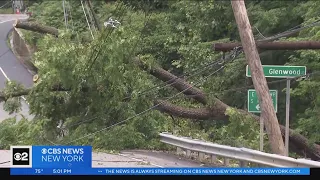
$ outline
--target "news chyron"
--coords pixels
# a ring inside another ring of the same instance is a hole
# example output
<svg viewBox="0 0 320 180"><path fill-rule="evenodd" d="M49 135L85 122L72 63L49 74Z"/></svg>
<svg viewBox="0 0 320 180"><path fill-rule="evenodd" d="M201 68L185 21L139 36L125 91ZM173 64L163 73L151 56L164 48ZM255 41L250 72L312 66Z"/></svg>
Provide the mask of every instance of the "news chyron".
<svg viewBox="0 0 320 180"><path fill-rule="evenodd" d="M11 158L11 168L67 168L86 167L91 168L92 158L92 148L89 146L10 146Z"/></svg>

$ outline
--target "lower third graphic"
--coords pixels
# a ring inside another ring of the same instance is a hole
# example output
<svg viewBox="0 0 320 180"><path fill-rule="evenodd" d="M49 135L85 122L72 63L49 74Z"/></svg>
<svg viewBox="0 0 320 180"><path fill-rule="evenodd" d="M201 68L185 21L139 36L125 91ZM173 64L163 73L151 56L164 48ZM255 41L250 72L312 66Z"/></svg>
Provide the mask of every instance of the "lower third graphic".
<svg viewBox="0 0 320 180"><path fill-rule="evenodd" d="M11 159L11 166L12 168L16 167L23 168L25 167L28 168L32 167L32 146L12 146L10 147Z"/></svg>

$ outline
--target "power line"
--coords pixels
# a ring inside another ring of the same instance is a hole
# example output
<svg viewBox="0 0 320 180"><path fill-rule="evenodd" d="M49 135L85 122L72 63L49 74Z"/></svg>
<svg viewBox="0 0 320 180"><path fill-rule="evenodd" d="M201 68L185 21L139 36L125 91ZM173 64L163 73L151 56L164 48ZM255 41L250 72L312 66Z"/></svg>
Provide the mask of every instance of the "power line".
<svg viewBox="0 0 320 180"><path fill-rule="evenodd" d="M10 161L3 161L5 162L0 162L0 164L4 164L12 162Z"/></svg>
<svg viewBox="0 0 320 180"><path fill-rule="evenodd" d="M10 3L11 2L13 2L11 1L13 0L9 1L0 7L0 9L4 7Z"/></svg>
<svg viewBox="0 0 320 180"><path fill-rule="evenodd" d="M126 122L132 119L142 115L154 109L165 102L176 97L177 96L184 93L185 92L190 89L194 87L192 86L189 87L183 90L168 98L162 102L155 105L133 116L119 122L107 127L86 135L68 142L68 143L65 144L69 144L71 143L85 138L96 134L109 129L113 127ZM225 65L229 62L237 57L242 51L238 51L240 50L238 48L234 50L234 54L233 59L228 59L230 60L222 62L221 61L222 65L220 68L206 76L203 80L206 80L211 76L217 73L224 68ZM194 84L196 85L201 83L203 81L201 80Z"/></svg>
<svg viewBox="0 0 320 180"><path fill-rule="evenodd" d="M139 92L138 95L139 96L145 95L156 90L159 90L169 86L171 86L176 83L178 79L185 77L185 79L187 79L199 74L202 72L219 64L219 59L218 61L212 62L202 66L198 67L198 68L187 73L183 73L183 74L172 79L168 80L163 83L166 85L156 85L146 90ZM129 96L125 98L129 98L132 96ZM220 58L223 59L223 57ZM172 81L174 82L171 82Z"/></svg>
<svg viewBox="0 0 320 180"><path fill-rule="evenodd" d="M254 88L254 85L249 85L251 86L243 86L241 87L228 89L219 91L205 93L197 93L189 95L185 95L183 96L190 97L195 97L201 95L215 94L215 95L228 92L231 92L243 90L251 88ZM316 71L314 72L305 74L307 75L302 75L294 77L291 77L283 79L271 81L267 82L268 85L273 84L281 83L282 82L286 82L288 79L294 81L299 81L299 79L305 78L307 79L315 75L320 75L320 71Z"/></svg>
<svg viewBox="0 0 320 180"><path fill-rule="evenodd" d="M260 42L271 41L276 40L282 37L292 34L299 32L305 29L313 27L320 24L320 19L318 20L313 22L303 26L304 27L300 27L301 25L301 24L290 29L281 33L277 34L273 36L271 36L261 40L257 40ZM296 28L299 27L301 28Z"/></svg>
<svg viewBox="0 0 320 180"><path fill-rule="evenodd" d="M102 37L103 40L101 44L100 42L100 47L99 45L97 52L95 48L94 51L91 55L87 63L89 63L90 60L93 59L89 67L87 70L90 71L92 67L99 55L102 49L103 45L107 40L113 31L114 29L113 27L111 30L110 29L106 35L106 37ZM120 5L120 9L119 6L119 4L117 4L115 11L115 13L118 9L119 7L120 11L123 6L123 4ZM124 14L125 8L123 8L121 12L121 16L118 18L121 18ZM94 58L93 57L95 52L97 53Z"/></svg>
<svg viewBox="0 0 320 180"><path fill-rule="evenodd" d="M238 52L242 52L241 48L237 47L238 48L234 48L234 49L230 54L225 57L223 57L218 61L213 62L215 63L208 64L209 67L213 65L217 65L224 66L225 61L226 62L230 62L234 60L240 53L238 53ZM98 116L84 120L81 121L74 124L81 124L85 122L88 122L92 120L96 119L100 117L102 117L102 115L98 115ZM204 68L197 70L199 71L195 73L188 77L194 76L198 74L199 74L205 70L209 70L208 69L207 67L202 67ZM129 97L125 97L124 100L127 98L129 98L132 96L127 96ZM72 127L75 125L73 124L68 127ZM175 83L177 82L172 82L171 85ZM237 53L234 53L235 50ZM164 86L165 88L168 84L165 86ZM212 68L213 67L209 68L212 69ZM141 96L140 94L139 96Z"/></svg>
<svg viewBox="0 0 320 180"><path fill-rule="evenodd" d="M263 41L274 40L279 38L284 37L293 29L296 29L295 31L296 32L302 31L303 30L307 28L313 27L313 26L317 25L317 24L320 20L320 19L316 21L307 25L307 26L297 29L296 28L300 26L297 26L293 28L289 28L291 29L285 31L281 33L279 33L273 36L268 37L257 41ZM181 74L183 75L177 76L177 77L164 82L165 85L156 85L146 90L139 92L138 95L144 95L150 92L153 92L155 88L156 89L158 90L168 86L167 82L168 84L169 82L171 86L177 82L172 82L171 84L171 81L174 81L180 78L187 76L189 76L188 73L186 73ZM192 73L197 71L200 69L206 68L207 67L211 65L215 65L215 63L209 63L194 70L190 72L189 73ZM127 97L125 98L130 98L131 96Z"/></svg>
<svg viewBox="0 0 320 180"><path fill-rule="evenodd" d="M175 84L177 79L184 77L185 73L184 75L182 75L164 82L166 85L157 85L150 88L146 90L139 93L138 92L138 96L144 95L148 93L153 92L156 88L160 88L156 90L158 90L171 85ZM289 28L289 30L282 32L284 33L279 33L276 35L265 38L267 39L274 39L278 38L285 37L290 30ZM295 31L297 32L302 30L306 28L313 27L311 26L318 22L319 21L316 21L312 23L306 26L307 27L300 28L297 30ZM210 63L206 66L215 65L220 61L218 61L217 62L211 63ZM206 67L200 67L195 70L191 72L197 71L203 68L204 69L206 69ZM196 96L198 95L196 95L185 95L189 97ZM130 96L123 98L126 99L132 97L132 95ZM82 122L87 122L87 120L83 120L85 121L79 121ZM93 119L100 117L98 116ZM168 84L166 83L168 83L170 82L172 83ZM292 27L291 29L293 29ZM193 76L192 74L191 76ZM172 82L170 81L174 81Z"/></svg>
<svg viewBox="0 0 320 180"><path fill-rule="evenodd" d="M3 53L0 55L1 58L3 56L10 51L12 50L9 49L7 50Z"/></svg>
<svg viewBox="0 0 320 180"><path fill-rule="evenodd" d="M91 24L90 26L86 13L82 0L80 1L81 3L82 9L84 13L87 24L92 37L93 40L94 38L91 28Z"/></svg>
<svg viewBox="0 0 320 180"><path fill-rule="evenodd" d="M286 36L282 34L286 34L285 33L281 33L275 36L271 36L274 37L280 38L282 36ZM298 30L300 31L306 28L311 27L309 26L307 27L299 28ZM91 120L97 118L99 117L94 117L96 118L91 118ZM97 57L99 53L100 52L98 52ZM166 84L165 88L167 86ZM296 31L298 32L297 29ZM178 93L181 94L183 93ZM128 118L131 119L133 118ZM171 79L170 81L172 81ZM157 106L159 106L158 104ZM84 122L83 120L82 122ZM121 122L123 122L122 120ZM80 121L80 123L81 123L81 122ZM78 122L78 124L79 124L79 123Z"/></svg>
<svg viewBox="0 0 320 180"><path fill-rule="evenodd" d="M65 0L62 0L62 4L64 16L65 24L67 30L68 28L68 14L65 6L65 2L66 4Z"/></svg>

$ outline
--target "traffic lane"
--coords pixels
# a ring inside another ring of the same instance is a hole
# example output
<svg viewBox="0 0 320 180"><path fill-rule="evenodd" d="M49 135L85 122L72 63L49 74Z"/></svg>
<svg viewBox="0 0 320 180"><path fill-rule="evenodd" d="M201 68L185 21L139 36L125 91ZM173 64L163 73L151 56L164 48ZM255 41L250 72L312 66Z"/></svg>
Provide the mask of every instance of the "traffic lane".
<svg viewBox="0 0 320 180"><path fill-rule="evenodd" d="M12 51L6 46L8 45L4 46L2 45L6 43L6 41L2 40L0 40L0 57L1 57L10 51Z"/></svg>
<svg viewBox="0 0 320 180"><path fill-rule="evenodd" d="M33 83L32 76L31 74L21 63L12 52L13 51L9 51L0 57L0 66L3 70L4 74L3 75L8 77L11 81L15 81L20 83L24 85L25 88L29 88L32 87ZM8 45L5 44L2 44L0 41L0 49Z"/></svg>
<svg viewBox="0 0 320 180"><path fill-rule="evenodd" d="M31 120L35 117L33 115L29 115L29 108L25 101L23 99L21 103L22 104L21 109L22 110L17 113L14 113L10 114L4 110L3 109L4 102L1 102L0 105L0 122L9 118L14 118L15 116L17 121L18 121L22 119L23 117L29 120Z"/></svg>
<svg viewBox="0 0 320 180"><path fill-rule="evenodd" d="M13 25L15 22L15 20L5 20L1 22L0 23L0 40L6 41L7 40L7 36L10 31L13 27Z"/></svg>
<svg viewBox="0 0 320 180"><path fill-rule="evenodd" d="M33 83L31 74L27 70L20 62L15 56L10 49L7 44L8 44L7 38L10 31L13 27L14 22L18 19L25 19L28 17L25 15L0 15L0 65L1 69L0 82L0 89L2 90L5 86L5 82L8 80L14 80L22 84L26 87L31 87ZM19 121L22 117L21 115L31 120L34 116L29 114L29 109L28 104L24 101L22 101L22 105L20 113L15 113L10 115L5 111L3 109L3 101L0 105L0 121L12 117L16 117Z"/></svg>
<svg viewBox="0 0 320 180"><path fill-rule="evenodd" d="M27 88L32 86L33 85L32 76L29 72L21 63L9 48L7 44L7 36L10 31L13 27L15 20L4 22L2 24L0 21L0 55L2 55L0 58L0 65L10 79L18 82L22 84Z"/></svg>
<svg viewBox="0 0 320 180"><path fill-rule="evenodd" d="M14 113L10 115L9 114L9 113L3 110L3 102L0 103L0 122L4 120L9 118L16 117L18 121L22 118L21 114L22 115L26 118L30 120L35 116L29 114L29 107L27 103L22 99L21 104L21 111L17 112L19 113ZM8 79L5 77L7 76L4 72L0 65L0 91L4 89L6 85L6 83Z"/></svg>
<svg viewBox="0 0 320 180"><path fill-rule="evenodd" d="M0 40L6 40L7 38L8 33L13 27L13 25L17 19L24 20L28 18L28 16L24 15L17 16L12 14L13 15L3 15L1 16L0 14Z"/></svg>

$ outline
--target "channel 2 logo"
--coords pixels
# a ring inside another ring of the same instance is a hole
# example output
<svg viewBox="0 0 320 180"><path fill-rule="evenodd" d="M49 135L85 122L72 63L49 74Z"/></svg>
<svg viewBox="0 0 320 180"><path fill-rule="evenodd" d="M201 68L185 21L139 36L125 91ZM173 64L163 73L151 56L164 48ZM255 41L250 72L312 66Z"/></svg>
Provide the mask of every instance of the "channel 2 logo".
<svg viewBox="0 0 320 180"><path fill-rule="evenodd" d="M21 168L25 167L29 168L32 167L32 146L12 146L10 147L11 153L11 167L17 167Z"/></svg>

